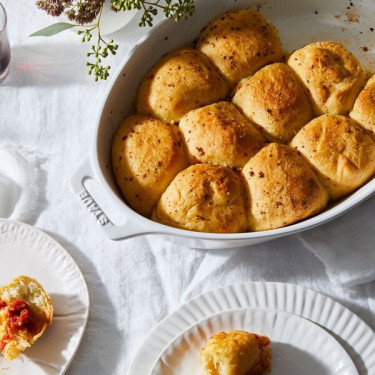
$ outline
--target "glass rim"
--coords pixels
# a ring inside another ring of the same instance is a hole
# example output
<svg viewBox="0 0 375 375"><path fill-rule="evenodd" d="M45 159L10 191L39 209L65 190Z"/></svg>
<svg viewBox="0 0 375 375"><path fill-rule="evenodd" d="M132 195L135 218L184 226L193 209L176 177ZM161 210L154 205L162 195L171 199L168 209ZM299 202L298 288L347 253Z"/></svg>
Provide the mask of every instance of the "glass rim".
<svg viewBox="0 0 375 375"><path fill-rule="evenodd" d="M5 29L7 25L7 14L5 8L1 2L0 3L0 12L3 12L4 16L4 24L2 28L1 27L0 25L0 33L2 33Z"/></svg>

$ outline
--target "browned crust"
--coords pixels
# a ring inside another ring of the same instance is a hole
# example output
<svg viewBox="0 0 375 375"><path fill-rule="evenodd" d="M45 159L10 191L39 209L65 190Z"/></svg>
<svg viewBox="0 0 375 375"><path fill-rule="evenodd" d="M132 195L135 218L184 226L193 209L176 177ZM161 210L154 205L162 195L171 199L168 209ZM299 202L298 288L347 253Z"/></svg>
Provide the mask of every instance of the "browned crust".
<svg viewBox="0 0 375 375"><path fill-rule="evenodd" d="M189 49L179 49L170 53L161 59L144 78L140 86L137 97L137 112L140 114L154 117L169 122L178 122L189 111L224 99L229 94L229 89L223 77L212 62L208 58L205 54L197 50Z"/></svg>
<svg viewBox="0 0 375 375"><path fill-rule="evenodd" d="M112 165L118 186L126 200L133 209L144 216L150 217L152 211L162 194L176 175L188 165L187 159L178 127L150 117L135 115L127 118L116 132L112 146Z"/></svg>
<svg viewBox="0 0 375 375"><path fill-rule="evenodd" d="M328 200L328 194L306 162L289 146L273 143L263 149L246 164L242 172L248 198L248 216L249 230L260 231L278 228L294 223L317 213L326 207Z"/></svg>
<svg viewBox="0 0 375 375"><path fill-rule="evenodd" d="M191 166L178 174L163 194L152 216L153 220L171 226L194 231L218 233L233 233L246 231L246 217L240 177L230 169L225 167L206 164L197 164Z"/></svg>
<svg viewBox="0 0 375 375"><path fill-rule="evenodd" d="M233 87L242 79L249 76L267 64L282 60L283 54L277 29L258 12L246 9L238 11L229 12L222 15L204 29L196 47L206 54L216 65L226 78L230 86Z"/></svg>
<svg viewBox="0 0 375 375"><path fill-rule="evenodd" d="M246 117L259 126L259 128L266 137L271 140L285 143L290 141L293 136L308 122L312 119L313 113L311 105L298 78L290 67L282 63L276 63L267 66L256 73L252 76L241 81L237 88L233 101L242 111Z"/></svg>
<svg viewBox="0 0 375 375"><path fill-rule="evenodd" d="M332 200L336 200L352 192L366 182L375 172L375 144L367 132L349 118L337 115L323 115L313 120L303 128L300 131L292 141L291 146L295 148L314 169L323 184L328 191Z"/></svg>
<svg viewBox="0 0 375 375"><path fill-rule="evenodd" d="M350 114L350 117L370 132L372 137L375 139L375 74L367 83L365 87L357 98L355 103L353 109Z"/></svg>
<svg viewBox="0 0 375 375"><path fill-rule="evenodd" d="M332 114L347 115L352 109L357 96L361 90L365 82L366 74L359 61L356 57L341 44L336 42L316 42L308 45L298 50L292 54L288 60L288 64L294 69L303 84L312 103L316 115L327 114Z"/></svg>
<svg viewBox="0 0 375 375"><path fill-rule="evenodd" d="M254 128L253 124L242 115L231 102L220 102L190 112L182 118L179 127L186 145L190 164L201 163L206 163L217 164L232 167L243 167L249 159L257 153L262 148L265 143L264 139L258 131Z"/></svg>

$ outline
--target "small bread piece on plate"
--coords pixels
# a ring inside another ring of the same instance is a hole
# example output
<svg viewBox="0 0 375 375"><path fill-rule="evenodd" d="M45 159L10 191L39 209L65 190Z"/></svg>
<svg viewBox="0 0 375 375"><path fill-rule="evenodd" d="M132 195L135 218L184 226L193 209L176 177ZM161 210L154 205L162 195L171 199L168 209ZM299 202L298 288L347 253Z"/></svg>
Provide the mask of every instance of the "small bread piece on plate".
<svg viewBox="0 0 375 375"><path fill-rule="evenodd" d="M336 200L352 192L366 182L375 172L375 144L366 130L363 129L352 120L344 116L332 115L324 115L313 120L303 128L301 130L292 141L290 145L297 150L313 168L318 175L322 183L328 191L331 199Z"/></svg>
<svg viewBox="0 0 375 375"><path fill-rule="evenodd" d="M288 59L288 64L292 67L306 87L309 98L313 105L314 111L316 115L327 114L336 114L347 115L352 109L355 101L359 93L365 84L366 74L358 59L341 44L334 42L317 42L306 46L294 52Z"/></svg>
<svg viewBox="0 0 375 375"><path fill-rule="evenodd" d="M225 77L232 88L242 79L251 75L262 67L272 62L282 61L283 53L279 36L277 29L258 12L251 10L241 10L239 11L229 12L222 15L205 28L198 42L197 48L206 54L216 65Z"/></svg>
<svg viewBox="0 0 375 375"><path fill-rule="evenodd" d="M217 233L231 233L242 232L246 230L246 219L244 202L240 178L237 174L230 169L222 166L217 166L206 164L196 164L179 173L166 190L161 197L151 219L170 226L193 231Z"/></svg>
<svg viewBox="0 0 375 375"><path fill-rule="evenodd" d="M182 118L179 127L187 147L189 160L191 164L200 163L206 163L222 165L232 167L243 167L249 159L257 153L265 144L265 140L260 133L256 130L251 122L243 116L233 104L228 102L220 102L190 112Z"/></svg>
<svg viewBox="0 0 375 375"><path fill-rule="evenodd" d="M326 207L328 200L328 193L322 186L309 166L297 152L290 147L282 144L272 143L263 149L246 164L242 172L248 197L248 230L253 231L261 231L279 228L296 222L318 213Z"/></svg>
<svg viewBox="0 0 375 375"><path fill-rule="evenodd" d="M53 315L53 308L51 299L40 284L35 280L26 276L20 276L12 281L8 284L0 288L0 351L3 355L6 361L10 361L18 357L22 351L29 347L43 335L52 321Z"/></svg>
<svg viewBox="0 0 375 375"><path fill-rule="evenodd" d="M209 339L200 354L200 363L202 371L201 375L261 375L271 371L271 340L266 336L262 336L244 331L234 330L235 331L222 332L215 335Z"/></svg>
<svg viewBox="0 0 375 375"><path fill-rule="evenodd" d="M298 78L290 67L282 63L275 63L265 67L252 76L241 81L237 87L235 95L233 99L234 104L239 107L246 117L258 125L263 133L268 139L285 143L289 142L298 131L313 118L313 111L304 89Z"/></svg>
<svg viewBox="0 0 375 375"><path fill-rule="evenodd" d="M229 88L224 78L213 63L209 60L207 56L198 50L188 49L180 49L170 53L161 59L144 78L139 88L137 100L137 113L158 118L167 122L178 121L189 111L224 99L229 93Z"/></svg>
<svg viewBox="0 0 375 375"><path fill-rule="evenodd" d="M167 187L177 174L187 166L187 157L180 137L180 133L177 126L149 117L135 115L127 118L118 129L114 137L112 148L112 166L118 186L129 205L137 212L149 218L152 210Z"/></svg>
<svg viewBox="0 0 375 375"><path fill-rule="evenodd" d="M358 97L355 102L354 107L350 114L350 117L357 122L366 129L370 131L372 137L375 137L375 74L367 83L365 87L362 91Z"/></svg>

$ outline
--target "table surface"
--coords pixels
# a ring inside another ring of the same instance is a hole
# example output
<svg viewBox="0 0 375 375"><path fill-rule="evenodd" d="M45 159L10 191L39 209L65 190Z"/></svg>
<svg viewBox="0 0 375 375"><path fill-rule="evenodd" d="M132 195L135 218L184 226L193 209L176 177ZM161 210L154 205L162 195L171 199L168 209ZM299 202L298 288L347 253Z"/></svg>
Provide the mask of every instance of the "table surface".
<svg viewBox="0 0 375 375"><path fill-rule="evenodd" d="M222 251L203 251L170 244L158 239L138 238L117 243L107 240L98 229L95 223L79 205L68 186L69 177L89 151L98 105L109 82L95 82L86 75L85 54L89 47L81 43L79 37L68 31L51 38L28 38L30 34L54 21L36 8L33 1L2 0L8 12L9 20L8 28L12 50L11 74L0 87L1 141L17 145L32 152L39 160L41 170L40 183L42 193L38 211L28 223L42 229L62 244L76 260L87 281L91 300L90 319L81 345L67 373L71 374L125 374L131 360L146 334L163 318L190 298L212 288L233 283L252 281L277 281L297 284L311 288L331 296L353 310L374 329L375 325L375 282L347 289L332 284L328 278L323 264L294 236L252 247ZM113 35L119 45L118 55L110 60L113 72L127 52L146 31L137 27L137 21L133 20L129 25Z"/></svg>

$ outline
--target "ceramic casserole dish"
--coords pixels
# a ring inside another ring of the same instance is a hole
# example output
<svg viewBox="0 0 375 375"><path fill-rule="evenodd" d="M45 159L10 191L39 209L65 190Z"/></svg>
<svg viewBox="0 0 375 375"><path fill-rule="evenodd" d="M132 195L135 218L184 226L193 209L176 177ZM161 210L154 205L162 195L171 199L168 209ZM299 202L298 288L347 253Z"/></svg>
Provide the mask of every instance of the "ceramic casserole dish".
<svg viewBox="0 0 375 375"><path fill-rule="evenodd" d="M88 156L77 169L71 179L71 188L78 199L95 219L107 237L113 240L122 240L141 235L161 235L167 240L198 248L227 248L251 245L306 230L325 223L342 215L369 198L375 191L375 179L371 180L361 188L343 200L331 206L316 216L286 227L267 231L230 234L203 233L188 231L166 226L152 221L138 214L127 205L117 188L111 167L110 160L112 138L115 131L125 117L134 111L134 103L138 87L142 79L156 62L167 52L190 43L198 37L203 27L225 11L248 8L257 9L279 29L281 40L286 51L290 52L312 42L331 40L341 42L359 58L366 69L375 71L375 0L317 0L313 2L309 0L272 0L262 1L240 0L196 0L196 13L189 20L176 23L172 20L166 20L150 31L124 59L109 85L98 113L92 146ZM88 189L86 184L90 179L98 182L104 195L120 214L123 224L116 225L110 218L112 212L104 212Z"/></svg>

